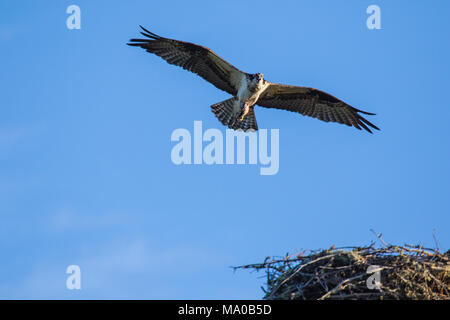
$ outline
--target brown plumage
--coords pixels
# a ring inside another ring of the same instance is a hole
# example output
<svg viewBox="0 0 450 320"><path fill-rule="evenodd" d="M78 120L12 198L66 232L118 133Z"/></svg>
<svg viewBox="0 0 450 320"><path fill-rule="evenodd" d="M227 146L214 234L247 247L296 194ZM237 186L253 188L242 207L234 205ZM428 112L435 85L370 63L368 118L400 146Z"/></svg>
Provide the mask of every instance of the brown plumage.
<svg viewBox="0 0 450 320"><path fill-rule="evenodd" d="M155 54L159 56L169 63L181 67L198 75L218 88L234 96L237 92L236 82L240 76L244 73L233 66L220 57L211 50L205 47L187 42L165 38L159 36L140 26L145 31L140 33L149 39L131 39L128 45L133 46L137 46L146 49L147 52Z"/></svg>
<svg viewBox="0 0 450 320"><path fill-rule="evenodd" d="M379 128L360 115L359 112L371 116L376 114L363 111L350 106L344 102L329 94L313 88L276 84L271 84L259 98L257 104L263 107L281 109L299 113L305 116L313 117L326 122L335 122L355 127L361 131L361 127L371 133L369 126L379 131Z"/></svg>
<svg viewBox="0 0 450 320"><path fill-rule="evenodd" d="M236 130L258 130L254 109L254 105L285 110L299 113L305 116L313 117L326 122L335 122L367 131L372 133L371 128L379 130L379 128L360 115L374 115L374 114L357 109L329 94L319 90L312 88L271 83L263 79L262 74L251 74L243 72L226 61L211 50L205 47L191 43L162 37L151 32L141 26L143 32L140 33L147 39L131 39L128 45L142 47L148 52L158 55L170 64L179 66L200 76L218 88L232 95L234 97L210 106L213 112L222 124ZM244 112L246 103L249 107L248 114Z"/></svg>

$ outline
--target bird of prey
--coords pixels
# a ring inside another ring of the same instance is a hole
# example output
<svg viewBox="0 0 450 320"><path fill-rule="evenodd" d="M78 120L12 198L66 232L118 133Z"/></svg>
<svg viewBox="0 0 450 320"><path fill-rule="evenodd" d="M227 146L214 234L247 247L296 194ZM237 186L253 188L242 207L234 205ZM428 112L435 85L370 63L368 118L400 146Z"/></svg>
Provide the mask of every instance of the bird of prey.
<svg viewBox="0 0 450 320"><path fill-rule="evenodd" d="M211 106L212 111L222 124L236 130L251 131L258 130L254 109L255 105L270 108L281 109L299 113L305 116L313 117L326 122L335 122L372 132L369 127L379 130L376 126L360 115L374 115L374 114L357 109L329 94L313 88L272 83L265 80L261 73L251 74L241 71L220 57L211 50L205 47L191 43L162 37L155 34L140 26L143 32L139 32L147 39L131 39L128 45L140 47L160 57L170 64L179 66L198 75L218 88L232 95L232 97Z"/></svg>

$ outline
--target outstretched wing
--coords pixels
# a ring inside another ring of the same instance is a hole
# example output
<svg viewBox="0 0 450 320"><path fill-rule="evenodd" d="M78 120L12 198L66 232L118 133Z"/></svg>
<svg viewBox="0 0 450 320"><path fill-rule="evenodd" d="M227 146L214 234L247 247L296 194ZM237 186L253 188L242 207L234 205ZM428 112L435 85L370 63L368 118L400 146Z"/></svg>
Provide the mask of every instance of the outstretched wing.
<svg viewBox="0 0 450 320"><path fill-rule="evenodd" d="M361 127L371 133L369 126L377 130L380 129L359 114L374 115L373 113L369 113L352 107L344 102L329 94L313 88L293 86L278 84L271 84L263 93L257 102L257 104L263 107L281 109L299 113L303 115L310 116L326 122L336 122L357 128L361 131Z"/></svg>
<svg viewBox="0 0 450 320"><path fill-rule="evenodd" d="M220 57L211 50L202 46L190 43L161 37L151 32L140 26L144 30L140 33L149 39L131 39L128 45L133 46L137 46L145 49L149 52L158 55L170 64L179 66L200 76L218 88L236 96L240 82L244 73L233 66Z"/></svg>

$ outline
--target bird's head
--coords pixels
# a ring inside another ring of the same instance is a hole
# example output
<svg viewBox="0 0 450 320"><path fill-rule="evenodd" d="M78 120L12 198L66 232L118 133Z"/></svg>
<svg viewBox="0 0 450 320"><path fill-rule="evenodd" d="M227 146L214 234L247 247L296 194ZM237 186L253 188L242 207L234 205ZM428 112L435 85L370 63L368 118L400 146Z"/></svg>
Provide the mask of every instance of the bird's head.
<svg viewBox="0 0 450 320"><path fill-rule="evenodd" d="M254 75L254 81L256 82L257 86L261 86L264 82L264 77L262 73L257 73L255 74Z"/></svg>

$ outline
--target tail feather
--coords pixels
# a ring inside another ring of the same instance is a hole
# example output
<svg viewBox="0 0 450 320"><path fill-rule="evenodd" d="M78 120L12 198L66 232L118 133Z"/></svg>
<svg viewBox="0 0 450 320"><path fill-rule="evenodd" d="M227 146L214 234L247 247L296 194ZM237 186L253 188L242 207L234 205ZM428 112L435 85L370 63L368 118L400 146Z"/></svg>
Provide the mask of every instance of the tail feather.
<svg viewBox="0 0 450 320"><path fill-rule="evenodd" d="M223 125L235 130L252 131L257 131L258 129L254 111L254 107L250 107L249 111L242 121L238 121L238 115L234 114L233 109L236 98L231 98L224 101L215 104L211 106L212 111Z"/></svg>

